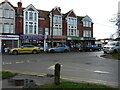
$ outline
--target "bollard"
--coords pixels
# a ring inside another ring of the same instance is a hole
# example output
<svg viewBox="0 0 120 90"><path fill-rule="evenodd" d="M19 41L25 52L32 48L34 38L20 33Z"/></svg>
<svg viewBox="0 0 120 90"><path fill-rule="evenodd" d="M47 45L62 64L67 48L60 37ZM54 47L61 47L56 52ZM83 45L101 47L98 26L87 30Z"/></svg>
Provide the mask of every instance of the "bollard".
<svg viewBox="0 0 120 90"><path fill-rule="evenodd" d="M54 81L55 85L59 85L60 83L60 68L61 66L58 62L55 66L55 77Z"/></svg>

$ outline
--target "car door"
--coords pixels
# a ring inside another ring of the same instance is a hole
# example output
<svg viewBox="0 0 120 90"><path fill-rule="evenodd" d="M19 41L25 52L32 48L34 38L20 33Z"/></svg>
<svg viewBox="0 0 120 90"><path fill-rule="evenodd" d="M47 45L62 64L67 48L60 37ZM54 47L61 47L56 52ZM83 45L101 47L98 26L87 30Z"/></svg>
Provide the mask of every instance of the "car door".
<svg viewBox="0 0 120 90"><path fill-rule="evenodd" d="M31 48L33 47L27 46L23 46L20 51L22 53L31 53L32 52Z"/></svg>
<svg viewBox="0 0 120 90"><path fill-rule="evenodd" d="M118 42L117 48L117 52L120 53L120 42Z"/></svg>

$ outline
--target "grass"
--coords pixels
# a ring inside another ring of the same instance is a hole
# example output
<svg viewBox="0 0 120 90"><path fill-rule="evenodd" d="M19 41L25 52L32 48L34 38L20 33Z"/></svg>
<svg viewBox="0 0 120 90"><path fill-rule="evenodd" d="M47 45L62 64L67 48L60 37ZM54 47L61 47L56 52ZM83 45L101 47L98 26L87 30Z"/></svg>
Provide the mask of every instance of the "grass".
<svg viewBox="0 0 120 90"><path fill-rule="evenodd" d="M86 88L91 89L97 89L95 90L100 89L108 89L112 90L114 89L112 88L104 85L100 85L85 83L81 83L67 82L61 82L61 84L59 85L52 84L46 85L41 86L40 88L47 88L52 90L53 87L53 89L57 89L57 88L61 90L66 90L64 89L68 88L71 90L78 89L82 88L80 89L85 89L86 90ZM119 89L115 89L113 90L118 90Z"/></svg>
<svg viewBox="0 0 120 90"><path fill-rule="evenodd" d="M115 53L111 55L113 56L112 57L115 59L120 60L120 53Z"/></svg>
<svg viewBox="0 0 120 90"><path fill-rule="evenodd" d="M0 71L0 78L4 79L7 78L15 76L16 74L10 72L6 72L2 71L1 73Z"/></svg>

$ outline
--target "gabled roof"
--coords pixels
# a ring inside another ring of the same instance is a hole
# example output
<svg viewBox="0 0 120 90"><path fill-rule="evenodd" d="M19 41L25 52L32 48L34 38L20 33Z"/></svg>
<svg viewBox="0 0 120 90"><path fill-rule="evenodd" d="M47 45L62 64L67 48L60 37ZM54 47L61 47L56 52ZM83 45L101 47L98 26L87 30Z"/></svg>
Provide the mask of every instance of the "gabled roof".
<svg viewBox="0 0 120 90"><path fill-rule="evenodd" d="M0 6L4 4L4 3L8 3L14 10L16 8L8 1L6 0L2 2L1 1Z"/></svg>
<svg viewBox="0 0 120 90"><path fill-rule="evenodd" d="M50 13L54 12L52 13L55 14L56 14L55 11L56 11L58 15L58 12L61 16L62 15L61 12L60 7L57 7L57 6L51 10Z"/></svg>
<svg viewBox="0 0 120 90"><path fill-rule="evenodd" d="M23 11L25 11L31 8L36 11L38 12L38 10L31 4L27 6Z"/></svg>
<svg viewBox="0 0 120 90"><path fill-rule="evenodd" d="M44 18L48 19L49 17L50 12L48 11L42 10L38 10L39 14L38 16L42 18Z"/></svg>
<svg viewBox="0 0 120 90"><path fill-rule="evenodd" d="M78 23L82 23L82 19L86 17L84 16L77 16L77 21Z"/></svg>
<svg viewBox="0 0 120 90"><path fill-rule="evenodd" d="M77 17L76 15L73 10L73 9L69 11L65 14L63 14L63 19L66 19L64 18L69 17L70 14L73 13L74 13L74 15Z"/></svg>

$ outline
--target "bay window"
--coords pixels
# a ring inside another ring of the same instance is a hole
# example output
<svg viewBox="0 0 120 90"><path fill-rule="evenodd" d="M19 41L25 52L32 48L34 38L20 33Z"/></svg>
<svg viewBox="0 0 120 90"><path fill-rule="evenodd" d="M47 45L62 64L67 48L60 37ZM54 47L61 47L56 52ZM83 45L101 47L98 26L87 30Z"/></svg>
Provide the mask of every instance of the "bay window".
<svg viewBox="0 0 120 90"><path fill-rule="evenodd" d="M3 11L0 7L0 17L3 17Z"/></svg>
<svg viewBox="0 0 120 90"><path fill-rule="evenodd" d="M86 27L91 27L91 22L89 21L83 21L83 26Z"/></svg>
<svg viewBox="0 0 120 90"><path fill-rule="evenodd" d="M4 33L9 33L9 28L10 30L9 24L4 24Z"/></svg>
<svg viewBox="0 0 120 90"><path fill-rule="evenodd" d="M87 30L84 30L83 33L83 37L91 37L91 31Z"/></svg>

